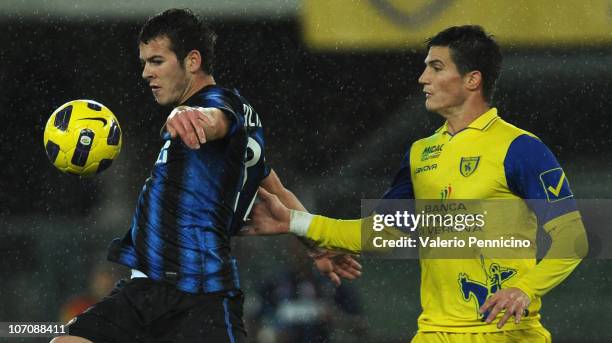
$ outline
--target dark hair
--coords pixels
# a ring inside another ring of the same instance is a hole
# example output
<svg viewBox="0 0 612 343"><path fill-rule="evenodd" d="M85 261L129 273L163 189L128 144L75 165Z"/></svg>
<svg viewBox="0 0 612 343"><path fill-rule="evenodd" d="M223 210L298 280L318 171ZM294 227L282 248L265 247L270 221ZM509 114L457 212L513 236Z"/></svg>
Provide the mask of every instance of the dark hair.
<svg viewBox="0 0 612 343"><path fill-rule="evenodd" d="M450 27L440 32L426 41L428 49L434 46L438 46L449 47L451 57L453 61L457 66L459 72L462 76L471 71L481 71L483 82L483 94L486 100L490 102L492 98L495 88L495 84L500 74L502 61L502 57L499 46L492 36L487 34L481 26L472 25Z"/></svg>
<svg viewBox="0 0 612 343"><path fill-rule="evenodd" d="M202 56L202 70L211 75L213 71L214 47L217 37L213 30L198 16L188 9L170 9L149 18L142 28L138 38L140 42L146 44L151 40L165 36L169 39L171 44L170 48L176 55L181 64L189 51L198 50Z"/></svg>

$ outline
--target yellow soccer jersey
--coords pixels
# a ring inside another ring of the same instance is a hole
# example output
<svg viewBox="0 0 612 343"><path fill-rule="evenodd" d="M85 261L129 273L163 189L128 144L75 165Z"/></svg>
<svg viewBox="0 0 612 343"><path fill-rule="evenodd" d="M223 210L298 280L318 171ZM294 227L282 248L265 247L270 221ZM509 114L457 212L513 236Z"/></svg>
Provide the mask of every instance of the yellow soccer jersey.
<svg viewBox="0 0 612 343"><path fill-rule="evenodd" d="M453 135L448 132L446 124L429 137L416 141L412 146L392 187L384 198L441 199L448 201L456 199L550 199L555 207L543 209L533 208L534 214L519 217L524 221L511 225L522 230L520 234L526 237L535 237L537 226L536 217L544 225L552 219L570 212L575 214L563 217L569 220L578 216L567 179L553 155L541 141L531 134L508 123L497 116L497 110L492 108L474 121L465 129ZM535 259L485 260L483 265L479 259L421 259L421 302L424 310L419 319L419 331L446 331L473 332L498 331L494 324L485 324L477 310L493 292L502 288L512 287L516 281L536 264ZM529 308L530 314L517 325L509 321L503 328L507 330L540 326L539 320L540 298L535 295ZM525 203L525 211L531 212Z"/></svg>
<svg viewBox="0 0 612 343"><path fill-rule="evenodd" d="M453 135L448 132L446 124L429 137L416 141L406 155L390 189L384 195L383 199L442 199L449 201L456 199L541 199L542 201L528 205L522 202L524 214L511 227L521 229L520 235L534 238L538 223L548 231L564 222L578 221L578 226L583 230L569 184L563 171L552 153L537 137L506 122L497 116L497 110L492 108L474 121L465 129ZM518 287L530 296L529 315L518 324L508 321L502 330L526 329L540 326L541 295L565 278L578 263L579 258L543 266L550 273L534 282L533 276L523 277L537 265L535 259L494 260L486 259L421 259L421 303L423 311L418 321L420 331L473 332L486 332L499 331L495 325L502 314L491 325L483 322L478 310L488 297L501 288ZM336 221L320 216L314 216L306 231L306 236L328 247L337 247L357 251L361 249L358 221Z"/></svg>

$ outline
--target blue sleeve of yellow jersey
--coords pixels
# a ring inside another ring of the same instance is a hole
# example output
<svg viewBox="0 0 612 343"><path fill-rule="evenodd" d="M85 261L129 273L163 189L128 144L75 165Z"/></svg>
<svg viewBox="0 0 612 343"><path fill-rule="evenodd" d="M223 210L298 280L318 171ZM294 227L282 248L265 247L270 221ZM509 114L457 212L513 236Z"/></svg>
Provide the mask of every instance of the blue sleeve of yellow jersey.
<svg viewBox="0 0 612 343"><path fill-rule="evenodd" d="M509 147L504 162L505 173L508 186L512 192L524 199L535 213L538 219L539 224L543 225L553 219L570 212L578 210L567 179L563 170L552 153L541 140L535 137L525 134L515 138Z"/></svg>
<svg viewBox="0 0 612 343"><path fill-rule="evenodd" d="M404 157L400 165L400 169L396 175L394 180L391 186L385 193L382 198L385 199L414 199L414 194L413 185L411 180L410 159L410 149Z"/></svg>

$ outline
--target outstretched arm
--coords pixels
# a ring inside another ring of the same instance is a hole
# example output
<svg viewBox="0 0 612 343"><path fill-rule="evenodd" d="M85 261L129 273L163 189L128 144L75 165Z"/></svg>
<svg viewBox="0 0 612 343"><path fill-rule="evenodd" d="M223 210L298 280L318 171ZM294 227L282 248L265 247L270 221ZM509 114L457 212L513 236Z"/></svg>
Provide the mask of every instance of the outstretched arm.
<svg viewBox="0 0 612 343"><path fill-rule="evenodd" d="M261 201L254 206L251 212L251 227L243 234L252 235L271 235L282 234L291 232L298 236L305 237L316 242L318 246L328 249L339 249L359 254L362 250L362 228L372 227L372 217L354 220L339 220L290 209L283 205L279 197L260 188L258 195ZM387 228L379 234L390 237L395 237L401 235L397 229Z"/></svg>
<svg viewBox="0 0 612 343"><path fill-rule="evenodd" d="M167 130L173 138L179 137L190 149L198 149L201 144L211 141L223 138L228 133L230 126L230 122L227 116L218 108L209 108L182 106L177 106L168 117L162 130Z"/></svg>
<svg viewBox="0 0 612 343"><path fill-rule="evenodd" d="M271 170L268 176L261 182L260 187L266 191L277 196L281 203L285 206L291 209L307 212L307 210L295 195L295 194L288 189L284 187L284 186L275 171Z"/></svg>
<svg viewBox="0 0 612 343"><path fill-rule="evenodd" d="M361 266L352 256L324 250L317 247L315 243L303 237L297 237L304 244L307 249L309 254L314 260L315 265L320 272L328 277L333 282L338 286L341 282L340 277L351 280L355 279L361 275ZM262 181L260 191L275 196L279 201L280 205L289 210L288 208L301 211L305 213L306 209L296 196L289 190L283 186L277 174L272 170L268 176Z"/></svg>

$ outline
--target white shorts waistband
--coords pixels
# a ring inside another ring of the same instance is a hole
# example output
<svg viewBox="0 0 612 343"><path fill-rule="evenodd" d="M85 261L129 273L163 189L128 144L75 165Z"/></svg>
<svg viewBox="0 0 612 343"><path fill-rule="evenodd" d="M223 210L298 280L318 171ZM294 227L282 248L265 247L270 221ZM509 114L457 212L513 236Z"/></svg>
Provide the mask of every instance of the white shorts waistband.
<svg viewBox="0 0 612 343"><path fill-rule="evenodd" d="M134 269L132 269L131 272L131 279L136 278L148 278L148 276L142 272L138 270Z"/></svg>

